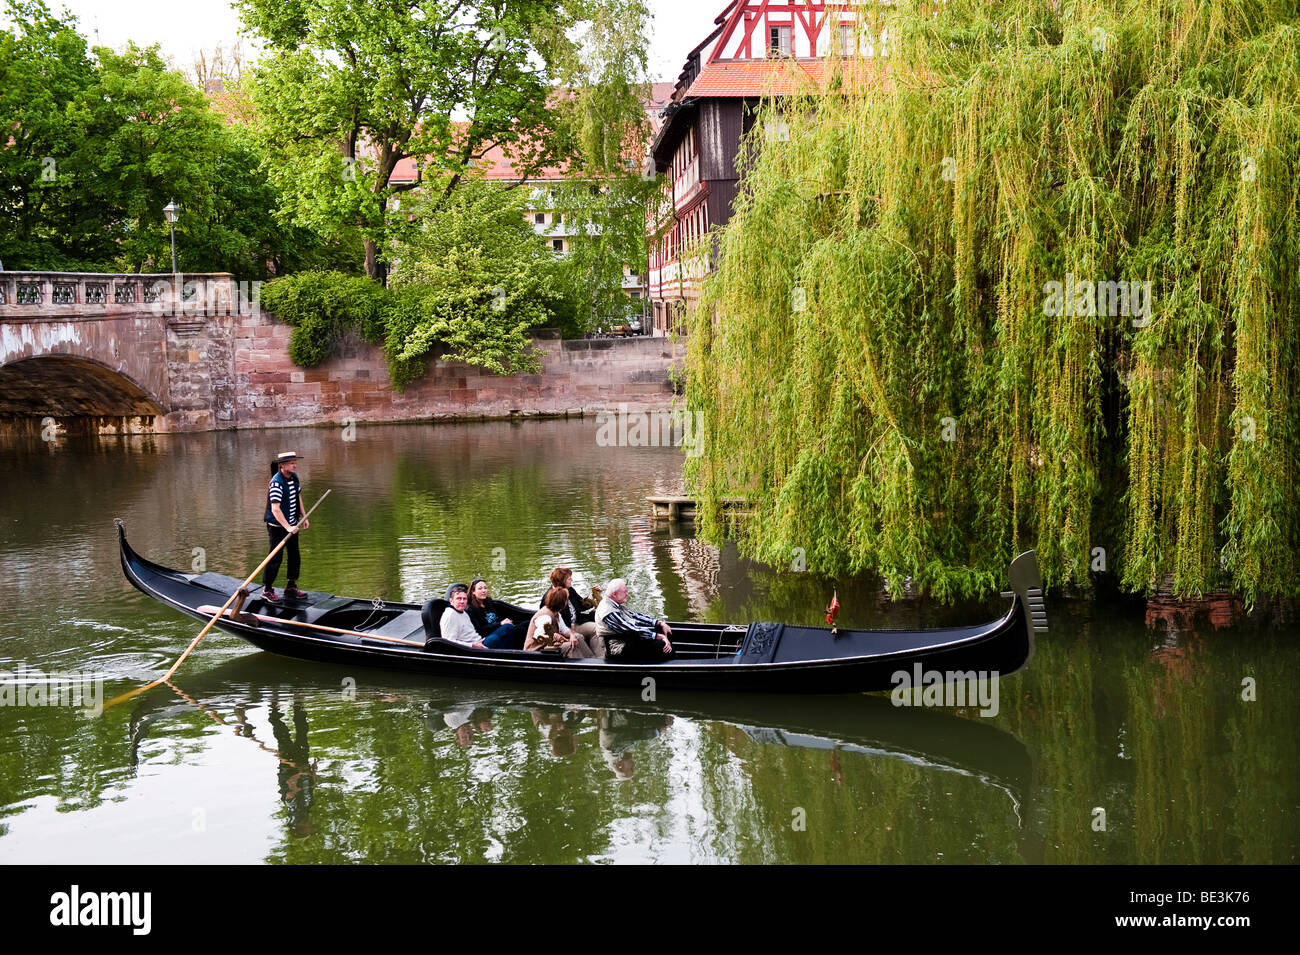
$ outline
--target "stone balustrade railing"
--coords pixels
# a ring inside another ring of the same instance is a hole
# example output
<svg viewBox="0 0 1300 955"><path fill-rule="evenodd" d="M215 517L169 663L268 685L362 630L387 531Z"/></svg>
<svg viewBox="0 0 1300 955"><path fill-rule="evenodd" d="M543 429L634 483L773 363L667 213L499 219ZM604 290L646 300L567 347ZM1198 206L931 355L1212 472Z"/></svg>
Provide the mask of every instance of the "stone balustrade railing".
<svg viewBox="0 0 1300 955"><path fill-rule="evenodd" d="M151 313L162 317L249 314L257 307L261 282L237 282L230 273L185 274L121 274L2 271L0 275L0 319L19 321L40 318L85 318L117 316L125 312Z"/></svg>

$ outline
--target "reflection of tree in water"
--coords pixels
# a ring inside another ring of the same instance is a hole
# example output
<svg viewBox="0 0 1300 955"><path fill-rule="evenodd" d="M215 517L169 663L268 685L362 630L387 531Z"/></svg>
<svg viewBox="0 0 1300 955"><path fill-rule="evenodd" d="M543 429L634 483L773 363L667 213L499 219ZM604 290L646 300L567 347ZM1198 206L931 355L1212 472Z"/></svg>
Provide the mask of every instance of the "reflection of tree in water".
<svg viewBox="0 0 1300 955"><path fill-rule="evenodd" d="M639 525L648 534L649 517L640 495L662 462L680 467L674 452L647 456L642 449L603 449L600 455L554 455L553 449L593 438L578 422L534 422L528 425L439 426L431 443L409 445L392 455L392 499L361 520L389 523L370 527L381 539L406 542L407 577L433 594L451 580L486 575L496 597L534 607L545 589L545 574L519 574L519 570L571 564L584 591L616 574L640 582L647 598L655 599L660 585L649 576L649 542L637 540ZM509 559L503 570L492 568L494 546L503 547ZM472 479L466 479L465 461L474 462ZM419 547L412 542L437 542Z"/></svg>
<svg viewBox="0 0 1300 955"><path fill-rule="evenodd" d="M406 712L419 722L403 724L388 707L331 706L317 721L346 731L346 753L318 738L314 751L332 754L329 779L346 784L294 790L291 771L280 773L280 796L292 813L286 839L274 857L290 862L565 861L612 859L633 845L655 853L659 842L707 841L706 854L742 861L984 860L1015 861L1015 823L1003 788L962 772L950 773L927 752L910 753L906 719L895 743L887 727L880 742L840 743L834 730L786 728L778 713L771 724L762 722L762 709L736 724L704 720L686 734L701 772L700 791L710 822L704 832L670 810L683 782L673 768L673 747L655 741L676 723L662 708L580 705L544 691L510 698L486 690L467 699L459 692L435 696ZM306 716L300 704L286 714L271 691L269 709L283 755L300 763L307 758ZM807 810L807 831L791 830L791 805ZM311 808L315 838L295 828ZM385 704L404 699L384 694Z"/></svg>
<svg viewBox="0 0 1300 955"><path fill-rule="evenodd" d="M1014 791L972 771L947 766L930 754L910 751L891 740L849 742L772 727L705 723L699 743L704 777L701 793L708 817L727 822L717 825L713 849L720 857L743 864L912 863L924 862L1011 863L1026 861L1019 850L1020 825Z"/></svg>
<svg viewBox="0 0 1300 955"><path fill-rule="evenodd" d="M278 767L278 779L280 798L287 808L291 833L300 838L311 836L314 831L310 817L310 810L313 798L313 774L309 766L308 726L306 710L300 699L295 698L291 707L293 728L292 735L281 713L278 695L272 693L269 718L282 760Z"/></svg>
<svg viewBox="0 0 1300 955"><path fill-rule="evenodd" d="M675 695L663 705L636 703L636 695L383 677L360 702L341 702L337 689L347 670L303 664L286 684L283 664L272 657L240 658L218 674L194 678L227 717L242 704L257 713L273 696L303 693L315 738L310 752L329 769L309 791L312 838L297 838L286 824L267 860L293 863L548 862L641 858L670 846L698 857L737 862L900 862L1293 861L1296 854L1293 817L1277 808L1296 804L1297 776L1259 769L1296 763L1295 697L1249 704L1241 699L1240 674L1265 672L1261 687L1296 684L1295 664L1276 650L1288 638L1201 644L1205 664L1161 708L1155 688L1167 670L1124 621L1100 620L1039 644L1034 666L1003 685L1002 709L995 721L897 709L880 699L771 699L717 694ZM287 785L308 756L303 715L280 706L276 740L297 767L281 771L279 797L298 814L308 800ZM202 733L159 689L139 716L165 726L168 747L182 755L205 750ZM1098 843L1085 824L1100 792L1106 797L1111 832L1124 828L1132 837ZM632 778L621 778L614 761L634 759ZM807 828L792 829L793 809L803 809ZM671 736L660 740L670 707L676 719ZM110 752L123 764L120 734ZM1034 768L1017 736L1032 744ZM468 705L467 719L445 716ZM103 770L86 778L103 787ZM461 725L470 745L457 745ZM679 812L696 799L699 812Z"/></svg>
<svg viewBox="0 0 1300 955"><path fill-rule="evenodd" d="M643 776L621 786L607 769L599 738L599 710L588 705L570 705L564 700L523 700L488 704L482 699L466 699L458 694L456 699L433 699L424 714L426 748L424 795L409 811L420 815L408 829L416 844L401 847L403 857L417 850L424 861L580 862L609 855L612 817L619 817L621 800L637 805L664 806L669 787L663 753L647 753ZM492 727L491 738L479 735L482 724ZM391 778L395 767L390 763L384 776ZM381 788L375 798L390 799Z"/></svg>
<svg viewBox="0 0 1300 955"><path fill-rule="evenodd" d="M301 700L295 696L293 707L294 731L291 735L279 710L278 692L271 691L270 720L279 749L270 747L256 736L256 727L248 717L249 704L242 701L234 703L231 708L232 719L227 719L215 708L200 701L172 681L163 681L163 685L185 702L183 707L159 707L156 698L151 701L142 695L131 719L130 745L131 749L130 764L133 771L138 763L138 747L147 736L149 727L159 715L194 710L205 715L216 725L232 728L235 736L248 739L260 749L277 758L280 797L289 809L291 834L300 837L311 836L314 830L308 814L313 795L312 784L315 774L315 766L308 763L308 726L306 712Z"/></svg>

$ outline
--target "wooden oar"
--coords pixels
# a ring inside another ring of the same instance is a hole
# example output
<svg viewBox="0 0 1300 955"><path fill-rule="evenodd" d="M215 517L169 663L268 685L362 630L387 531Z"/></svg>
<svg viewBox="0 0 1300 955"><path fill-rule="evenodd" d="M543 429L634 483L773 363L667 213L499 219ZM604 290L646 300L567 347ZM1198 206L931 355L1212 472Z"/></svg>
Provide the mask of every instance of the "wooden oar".
<svg viewBox="0 0 1300 955"><path fill-rule="evenodd" d="M138 695L169 680L183 662L247 585L253 581L266 565L287 543L292 535L287 536L269 553L212 617L163 677L139 688L116 697L105 704L106 708ZM313 507L304 514L305 521L333 490L328 488Z"/></svg>
<svg viewBox="0 0 1300 955"><path fill-rule="evenodd" d="M425 646L424 641L418 641L402 638L333 627L266 615L255 614L244 612L239 616L251 616L257 621L295 626L337 634L354 636L368 639L392 642L421 647ZM227 612L224 608L218 609L207 605L196 608L199 613L209 613L216 611L219 616Z"/></svg>

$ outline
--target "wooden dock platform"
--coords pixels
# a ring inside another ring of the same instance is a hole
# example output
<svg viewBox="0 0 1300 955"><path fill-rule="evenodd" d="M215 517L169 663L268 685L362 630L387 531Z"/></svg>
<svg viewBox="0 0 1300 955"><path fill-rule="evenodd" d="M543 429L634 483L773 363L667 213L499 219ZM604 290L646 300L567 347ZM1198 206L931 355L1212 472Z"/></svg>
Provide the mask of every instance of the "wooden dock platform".
<svg viewBox="0 0 1300 955"><path fill-rule="evenodd" d="M653 516L656 520L683 521L693 521L697 510L696 501L691 497L675 495L651 495L646 498L651 503ZM724 510L735 515L743 516L752 512L747 501L739 497L727 497L720 499Z"/></svg>

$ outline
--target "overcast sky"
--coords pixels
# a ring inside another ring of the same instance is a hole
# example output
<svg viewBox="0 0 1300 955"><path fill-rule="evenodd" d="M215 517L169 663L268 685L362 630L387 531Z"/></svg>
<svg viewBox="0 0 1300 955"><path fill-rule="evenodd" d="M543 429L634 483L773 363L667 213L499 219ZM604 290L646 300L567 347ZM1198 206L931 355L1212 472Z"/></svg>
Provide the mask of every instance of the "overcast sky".
<svg viewBox="0 0 1300 955"><path fill-rule="evenodd" d="M46 0L55 12L64 7L78 18L82 34L89 36L92 43L117 48L132 40L143 47L155 43L180 66L188 66L199 49L211 50L219 42L226 46L239 35L239 19L228 0ZM650 73L655 80L675 80L688 53L710 30L713 20L727 4L727 0L648 0L653 19L650 48Z"/></svg>

